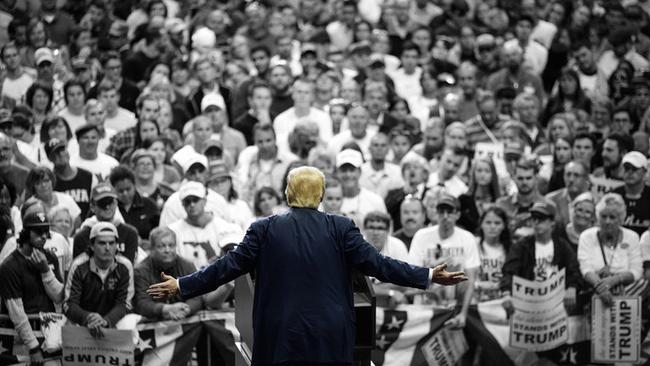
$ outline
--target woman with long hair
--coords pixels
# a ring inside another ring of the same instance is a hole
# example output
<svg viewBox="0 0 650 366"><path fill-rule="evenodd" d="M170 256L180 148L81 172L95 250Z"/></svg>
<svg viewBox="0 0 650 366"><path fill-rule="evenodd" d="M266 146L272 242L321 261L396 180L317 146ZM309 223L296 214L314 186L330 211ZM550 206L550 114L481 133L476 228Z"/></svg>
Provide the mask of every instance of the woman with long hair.
<svg viewBox="0 0 650 366"><path fill-rule="evenodd" d="M477 235L477 242L481 259L480 277L475 283L476 292L479 301L485 300L489 300L500 297L499 284L502 276L501 269L504 264L512 243L508 226L508 217L506 212L501 208L497 206L491 206L484 211L479 220L479 227Z"/></svg>
<svg viewBox="0 0 650 366"><path fill-rule="evenodd" d="M50 140L54 138L67 143L67 151L73 156L78 153L78 143L74 137L73 132L66 119L59 116L54 116L48 118L44 121L40 131L41 151L42 156L46 157L45 151L43 146ZM50 164L44 164L47 166Z"/></svg>
<svg viewBox="0 0 650 366"><path fill-rule="evenodd" d="M27 176L25 184L25 198L34 197L41 201L46 212L53 207L57 206L61 206L65 207L69 210L74 222L76 222L75 228L80 223L80 219L81 210L72 197L65 193L54 191L56 179L55 175L49 168L42 166L38 166L31 169Z"/></svg>
<svg viewBox="0 0 650 366"><path fill-rule="evenodd" d="M35 81L27 90L25 94L25 102L32 110L34 126L36 133L38 133L44 120L49 116L52 110L53 100L53 91L52 87L45 83L40 81Z"/></svg>
<svg viewBox="0 0 650 366"><path fill-rule="evenodd" d="M566 112L570 112L577 109L583 110L587 112L591 112L591 102L582 89L578 75L576 71L567 67L562 70L558 82L558 87L556 93L549 99L540 119L541 123L545 126L551 117L558 113Z"/></svg>
<svg viewBox="0 0 650 366"><path fill-rule="evenodd" d="M281 203L281 197L279 193L271 187L265 186L260 188L255 192L254 199L254 213L257 218L261 218L270 216L276 213L280 207Z"/></svg>
<svg viewBox="0 0 650 366"><path fill-rule="evenodd" d="M175 190L177 189L181 181L181 177L176 169L168 163L169 161L169 157L174 150L171 146L171 143L163 137L159 136L152 139L145 140L143 143L143 147L154 157L155 167L153 180L159 184L163 184L168 186Z"/></svg>
<svg viewBox="0 0 650 366"><path fill-rule="evenodd" d="M470 175L468 192L459 196L460 208L461 214L457 224L460 227L471 232L476 232L479 225L479 218L483 213L488 205L494 204L501 195L501 190L499 184L499 180L493 160L489 158L479 158L474 161Z"/></svg>

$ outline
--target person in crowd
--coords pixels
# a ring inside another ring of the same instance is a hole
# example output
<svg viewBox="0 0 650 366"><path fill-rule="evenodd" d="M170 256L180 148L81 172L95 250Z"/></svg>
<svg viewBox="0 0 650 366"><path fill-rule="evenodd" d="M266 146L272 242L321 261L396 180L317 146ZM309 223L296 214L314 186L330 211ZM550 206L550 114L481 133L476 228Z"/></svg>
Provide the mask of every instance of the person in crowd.
<svg viewBox="0 0 650 366"><path fill-rule="evenodd" d="M468 191L458 197L460 204L461 216L458 222L458 226L470 232L475 232L479 227L479 217L483 216L485 208L495 203L501 197L501 190L499 180L493 159L489 158L480 158L474 160L470 175Z"/></svg>
<svg viewBox="0 0 650 366"><path fill-rule="evenodd" d="M25 183L29 170L14 161L14 143L11 137L1 132L0 133L0 175L8 179L16 189L17 196L21 195L25 186Z"/></svg>
<svg viewBox="0 0 650 366"><path fill-rule="evenodd" d="M333 176L326 176L326 180L325 191L323 195L323 199L321 204L321 208L323 211L328 213L342 215L341 210L343 199L343 192L341 183L336 177L332 175Z"/></svg>
<svg viewBox="0 0 650 366"><path fill-rule="evenodd" d="M134 173L127 166L121 165L112 169L109 178L110 184L114 187L117 198L119 211L125 222L137 229L140 240L140 245L144 250L149 249L148 240L150 232L159 225L160 211L155 202L149 198L141 195L136 188L136 179Z"/></svg>
<svg viewBox="0 0 650 366"><path fill-rule="evenodd" d="M64 118L67 122L70 130L74 131L86 123L84 109L86 102L86 94L85 85L78 79L70 79L65 83L63 88L66 107L58 112L58 116ZM42 138L41 142L45 142Z"/></svg>
<svg viewBox="0 0 650 366"><path fill-rule="evenodd" d="M72 322L87 327L92 335L98 338L102 338L102 328L115 328L118 321L131 311L134 293L134 278L132 262L118 253L119 239L118 230L111 222L97 222L91 227L89 237L91 241L87 252L82 254L75 259L70 269L66 283L64 308L66 317Z"/></svg>
<svg viewBox="0 0 650 366"><path fill-rule="evenodd" d="M111 156L116 159L121 159L121 158L127 150L134 148L136 141L137 130L135 125L134 127L127 128L110 137L110 142L105 151L106 154ZM158 119L160 108L159 98L153 94L149 93L142 93L137 97L136 104L136 114L138 121L147 120L151 120L155 121Z"/></svg>
<svg viewBox="0 0 650 366"><path fill-rule="evenodd" d="M363 164L363 158L361 152L351 149L346 149L337 154L336 159L336 176L341 182L343 190L343 202L340 211L357 222L363 222L363 219L368 212L374 211L387 212L383 199L375 193L364 188L360 184L361 168Z"/></svg>
<svg viewBox="0 0 650 366"><path fill-rule="evenodd" d="M88 124L96 126L99 132L98 150L101 152L105 152L110 143L110 139L118 132L105 126L106 114L106 108L104 103L96 99L87 99L84 109L84 113L86 124Z"/></svg>
<svg viewBox="0 0 650 366"><path fill-rule="evenodd" d="M27 106L22 104L15 107L11 116L12 121L11 136L13 137L16 148L16 161L28 168L41 164L44 159L39 148L38 134L42 126L43 120L40 121L42 125L36 126L35 124L34 115L31 109Z"/></svg>
<svg viewBox="0 0 650 366"><path fill-rule="evenodd" d="M282 197L280 195L276 190L271 187L263 186L258 188L254 195L253 200L253 210L256 218L262 218L271 216L275 214L281 210Z"/></svg>
<svg viewBox="0 0 650 366"><path fill-rule="evenodd" d="M599 169L595 169L593 173L596 176L622 181L624 176L624 168L622 163L622 159L625 154L633 149L633 141L631 136L625 136L619 133L615 132L606 137L602 145L602 150L601 154L603 166Z"/></svg>
<svg viewBox="0 0 650 366"><path fill-rule="evenodd" d="M420 131L413 131L403 126L397 126L391 130L389 137L389 144L390 150L389 154L392 154L393 158L391 162L395 164L400 165L402 161L413 146L415 141L419 138Z"/></svg>
<svg viewBox="0 0 650 366"><path fill-rule="evenodd" d="M123 218L119 213L117 200L118 196L113 187L107 182L102 182L93 188L91 195L90 210L94 215L85 220L74 236L73 249L73 257L75 258L87 252L91 242L90 236L92 229L97 222L108 222L113 224L116 228L118 235L117 251L133 263L135 259L138 248L138 231L132 226L123 222Z"/></svg>
<svg viewBox="0 0 650 366"><path fill-rule="evenodd" d="M404 183L402 180L400 169L397 165L386 161L386 157L389 152L388 137L385 133L377 133L370 141L369 152L370 150L370 159L361 166L361 175L359 180L361 186L379 195L384 199L390 190L402 187Z"/></svg>
<svg viewBox="0 0 650 366"><path fill-rule="evenodd" d="M191 150L184 150L180 149L172 158L181 168L184 173L184 182L195 181L204 184L207 182L208 168L208 162L206 157ZM168 226L177 221L186 217L186 213L179 195L179 191L175 191L166 201L161 211L160 226ZM206 211L210 212L216 216L228 220L230 216L225 198L208 188L206 198Z"/></svg>
<svg viewBox="0 0 650 366"><path fill-rule="evenodd" d="M47 214L48 220L51 224L51 231L62 235L66 239L68 246L72 246L73 239L74 223L73 218L68 208L61 206L55 206L49 210ZM71 250L68 250L70 258L70 264L72 260L71 256L72 254ZM67 272L67 267L62 266Z"/></svg>
<svg viewBox="0 0 650 366"><path fill-rule="evenodd" d="M479 91L476 98L477 108L477 113L470 118L464 121L466 131L466 135L468 147L473 148L476 144L481 142L486 143L498 143L499 141L495 133L500 129L502 122L497 107L497 101L494 93L489 91Z"/></svg>
<svg viewBox="0 0 650 366"><path fill-rule="evenodd" d="M220 95L223 99L225 106L231 105L230 91L219 83L219 79L220 69L213 59L207 56L202 56L194 61L193 68L194 73L198 78L200 85L187 97L186 104L186 109L191 117L195 117L201 114L202 110L201 106L204 97L211 92Z"/></svg>
<svg viewBox="0 0 650 366"><path fill-rule="evenodd" d="M154 176L154 181L160 184L166 185L175 190L178 186L181 180L181 177L177 169L169 164L169 158L172 154L169 153L170 148L169 143L164 137L159 136L152 139L147 140L143 142L143 146L154 158L155 165ZM173 153L174 148L171 148Z"/></svg>
<svg viewBox="0 0 650 366"><path fill-rule="evenodd" d="M70 165L70 156L65 141L54 138L46 142L44 148L46 154L48 158L53 164L53 172L55 176L54 190L69 195L75 202L81 211L79 217L83 219L87 216L92 188L97 185L98 181L97 176L84 169Z"/></svg>
<svg viewBox="0 0 650 366"><path fill-rule="evenodd" d="M233 179L233 175L229 170L225 162L219 160L215 160L209 162L209 174L207 180L207 187L225 198L227 202L228 206L227 210L231 213L229 220L238 225L243 229L247 228L254 218L249 205L243 200L238 198L238 194L234 187Z"/></svg>
<svg viewBox="0 0 650 366"><path fill-rule="evenodd" d="M579 195L570 202L569 213L569 222L564 226L557 225L554 229L557 233L557 235L566 239L577 254L580 234L587 229L592 227L596 222L595 207L596 203L593 194L590 192L586 192Z"/></svg>
<svg viewBox="0 0 650 366"><path fill-rule="evenodd" d="M18 197L16 193L16 189L8 178L4 176L0 176L0 206L4 207L8 210L13 222L15 232L19 232L22 228L22 218L19 207L17 204Z"/></svg>
<svg viewBox="0 0 650 366"><path fill-rule="evenodd" d="M45 214L33 212L23 218L23 227L16 241L18 246L0 265L0 273L4 281L4 285L0 287L0 294L15 330L20 340L29 351L30 363L41 364L44 360L44 353L26 314L36 314L40 312L55 312L55 304L63 303L64 295L62 280L56 257L43 248L50 233L50 226Z"/></svg>
<svg viewBox="0 0 650 366"><path fill-rule="evenodd" d="M407 250L409 250L411 246L412 240L417 231L424 227L425 217L425 208L421 200L411 195L407 195L402 202L400 206L400 213L399 217L401 221L401 228L393 232L393 236L403 242L406 246Z"/></svg>
<svg viewBox="0 0 650 366"><path fill-rule="evenodd" d="M131 154L130 161L130 166L133 172L135 180L135 188L142 197L150 198L157 206L161 206L174 191L172 188L167 185L159 183L155 180L156 160L154 156L147 150L143 149L137 149Z"/></svg>
<svg viewBox="0 0 650 366"><path fill-rule="evenodd" d="M618 193L607 193L599 201L596 206L597 225L582 232L579 237L578 254L579 268L586 282L607 306L611 304L613 295L624 295L624 287L642 278L643 272L643 260L640 247L638 234L632 230L622 227L626 213L626 207L624 199Z"/></svg>
<svg viewBox="0 0 650 366"><path fill-rule="evenodd" d="M529 224L530 210L535 203L545 199L539 192L537 184L537 162L533 159L522 157L516 164L514 174L514 178L517 189L516 193L503 197L499 198L496 203L500 207L509 214L509 227L514 237L523 237L532 234L531 226Z"/></svg>
<svg viewBox="0 0 650 366"><path fill-rule="evenodd" d="M568 312L572 312L576 308L577 295L582 286L582 281L579 264L575 253L567 241L554 234L553 230L556 208L552 203L545 201L534 202L530 210L531 220L534 226L533 235L526 236L512 246L502 268L502 278L498 287L507 294L511 293L513 276L518 276L531 281L544 281L555 275L559 271L564 269L566 275L564 304ZM509 315L513 313L514 309L510 300L505 300L503 305Z"/></svg>
<svg viewBox="0 0 650 366"><path fill-rule="evenodd" d="M87 124L77 129L75 133L79 146L78 154L70 155L70 164L88 171L95 175L100 180L105 180L109 175L112 168L119 165L118 161L111 156L98 151L99 135L99 128L95 125Z"/></svg>
<svg viewBox="0 0 650 366"><path fill-rule="evenodd" d="M175 233L179 246L179 254L184 258L190 261L197 268L202 268L224 254L226 245L239 242L243 236L242 230L238 225L229 223L206 210L206 198L208 189L201 182L191 181L182 185L179 191L179 196L187 216L169 225L170 229Z"/></svg>
<svg viewBox="0 0 650 366"><path fill-rule="evenodd" d="M273 96L271 86L263 81L250 84L247 97L250 109L243 114L236 117L233 123L233 127L244 135L246 142L249 146L254 144L253 137L253 128L257 123L264 124L271 124L275 116L271 116L270 110Z"/></svg>
<svg viewBox="0 0 650 366"><path fill-rule="evenodd" d="M500 283L503 276L502 269L510 250L512 243L508 226L508 217L506 212L497 206L492 206L483 211L479 220L477 239L481 263L479 278L475 283L476 290L479 301L489 300L501 297Z"/></svg>
<svg viewBox="0 0 650 366"><path fill-rule="evenodd" d="M88 92L88 98L98 99L98 87L102 80L106 80L114 84L118 91L119 98L118 105L130 111L136 111L136 101L140 92L137 85L126 78L123 77L123 59L118 52L112 51L107 51L100 60L103 71L104 69L103 79L99 80Z"/></svg>
<svg viewBox="0 0 650 366"><path fill-rule="evenodd" d="M52 87L44 82L36 80L27 90L25 94L25 104L31 109L33 120L33 122L36 132L40 131L40 128L43 122L52 112L54 95Z"/></svg>
<svg viewBox="0 0 650 366"><path fill-rule="evenodd" d="M61 206L68 208L73 218L73 221L79 224L81 210L72 197L65 193L59 192L54 190L56 179L55 174L48 168L41 165L31 169L27 177L25 185L25 198L35 197L41 201L47 213L52 207Z"/></svg>
<svg viewBox="0 0 650 366"><path fill-rule="evenodd" d="M572 155L571 142L570 138L558 137L544 147L548 146L550 149L552 160L542 165L539 172L540 182L540 190L542 191L551 192L562 188L567 184L564 180L564 172L567 165L572 159Z"/></svg>
<svg viewBox="0 0 650 366"><path fill-rule="evenodd" d="M427 182L427 188L439 187L455 197L457 197L467 192L468 187L457 174L461 167L463 161L466 157L465 152L462 148L458 148L448 147L450 148L445 148L438 165L437 170L431 173Z"/></svg>
<svg viewBox="0 0 650 366"><path fill-rule="evenodd" d="M119 132L134 126L137 121L135 115L131 111L119 106L118 102L120 97L117 85L104 78L97 86L97 99L103 103L106 111L105 126L108 128Z"/></svg>
<svg viewBox="0 0 650 366"><path fill-rule="evenodd" d="M590 187L589 172L588 168L582 161L574 160L566 164L564 171L564 179L565 187L546 194L545 198L554 203L557 209L557 214L555 218L558 227L564 227L570 222L570 211L569 207L575 198L588 191Z"/></svg>
<svg viewBox="0 0 650 366"><path fill-rule="evenodd" d="M587 132L582 133L578 133L574 138L571 146L572 150L573 159L581 162L588 167L590 172L592 171L592 162L596 154L596 141L594 136Z"/></svg>
<svg viewBox="0 0 650 366"><path fill-rule="evenodd" d="M442 299L453 304L455 300L460 300L461 309L458 314L445 323L454 328L463 328L466 323L467 314L473 294L474 282L480 266L479 252L472 234L456 226L457 221L460 215L460 205L458 199L448 193L441 193L437 200L436 209L438 220L438 225L421 229L414 235L409 252L411 263L428 267L446 263L448 268L457 269L471 274L469 284L465 286L460 286L454 289L455 294L449 298L449 294L442 294Z"/></svg>
<svg viewBox="0 0 650 366"><path fill-rule="evenodd" d="M502 61L503 68L491 74L487 79L485 85L486 89L496 93L499 88L505 85L511 86L516 90L518 94L522 92L529 92L535 95L539 101L545 100L545 94L542 82L539 76L531 72L524 67L524 51L517 40L513 39L504 43L502 47L503 63Z"/></svg>
<svg viewBox="0 0 650 366"><path fill-rule="evenodd" d="M134 298L134 306L135 312L149 319L180 320L192 315L204 307L202 296L185 301L179 298L166 303L154 301L146 292L149 286L159 281L161 272L174 276L183 276L193 272L197 269L190 261L177 254L176 234L168 227L159 227L152 230L149 237L151 247L149 256L136 266L134 270L135 293Z"/></svg>
<svg viewBox="0 0 650 366"><path fill-rule="evenodd" d="M0 95L11 98L15 102L20 102L27 90L34 82L36 76L31 69L24 67L19 50L19 46L14 41L5 43L0 50L0 57L6 68L6 75L0 88Z"/></svg>
<svg viewBox="0 0 650 366"><path fill-rule="evenodd" d="M624 171L623 176L624 185L613 190L613 192L619 194L624 198L627 209L626 216L623 222L624 227L633 230L640 236L650 225L650 189L645 182L648 166L647 158L640 152L636 151L632 151L625 154L622 158L621 163Z"/></svg>
<svg viewBox="0 0 650 366"><path fill-rule="evenodd" d="M411 195L417 199L423 199L426 189L426 181L429 175L429 165L425 159L419 155L415 154L407 154L402 160L400 165L401 173L404 183L403 187L397 188L389 191L386 196L385 203L387 210L391 216L395 231L401 229L400 207L406 196Z"/></svg>
<svg viewBox="0 0 650 366"><path fill-rule="evenodd" d="M60 116L58 117L51 117L46 119L43 123L40 133L40 141L42 146L37 153L40 155L45 151L45 144L52 139L56 139L60 141L66 142L68 149L76 154L78 151L78 144L74 136L71 128L67 120ZM40 164L49 166L49 164L41 159Z"/></svg>

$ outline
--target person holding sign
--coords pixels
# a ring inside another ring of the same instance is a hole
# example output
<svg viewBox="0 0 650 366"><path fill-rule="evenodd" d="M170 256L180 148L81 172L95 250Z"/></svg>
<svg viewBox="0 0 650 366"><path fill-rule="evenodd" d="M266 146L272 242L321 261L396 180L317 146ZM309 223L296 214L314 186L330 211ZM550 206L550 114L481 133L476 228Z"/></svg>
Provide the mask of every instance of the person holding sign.
<svg viewBox="0 0 650 366"><path fill-rule="evenodd" d="M626 215L626 208L624 200L618 193L608 193L603 196L596 206L596 214L598 225L586 230L580 235L578 249L578 260L580 264L580 269L587 283L593 287L595 294L599 296L606 305L611 305L614 294L623 294L623 286L628 285L641 278L643 267L638 234L621 226Z"/></svg>
<svg viewBox="0 0 650 366"><path fill-rule="evenodd" d="M507 294L511 293L512 279L515 275L532 281L543 281L555 275L564 267L566 271L566 292L564 301L567 311L571 312L575 308L577 295L582 281L575 253L565 240L553 233L554 219L557 210L552 203L547 201L541 201L535 203L530 210L532 222L534 226L534 235L525 237L514 245L510 251L502 269L503 277L500 283L500 288ZM510 300L505 300L503 306L510 315L515 310Z"/></svg>

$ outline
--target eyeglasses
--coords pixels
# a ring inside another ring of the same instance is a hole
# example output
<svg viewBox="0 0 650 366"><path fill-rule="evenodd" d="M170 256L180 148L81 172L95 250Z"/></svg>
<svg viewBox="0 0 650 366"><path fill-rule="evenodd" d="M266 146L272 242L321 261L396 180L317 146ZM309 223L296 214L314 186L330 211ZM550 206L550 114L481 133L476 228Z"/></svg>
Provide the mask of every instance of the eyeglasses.
<svg viewBox="0 0 650 366"><path fill-rule="evenodd" d="M552 219L551 218L551 217L541 214L536 213L532 213L530 217L531 220L535 222L543 221Z"/></svg>
<svg viewBox="0 0 650 366"><path fill-rule="evenodd" d="M456 212L456 209L451 207L445 206L440 206L436 208L436 212L441 215L448 214L452 214Z"/></svg>

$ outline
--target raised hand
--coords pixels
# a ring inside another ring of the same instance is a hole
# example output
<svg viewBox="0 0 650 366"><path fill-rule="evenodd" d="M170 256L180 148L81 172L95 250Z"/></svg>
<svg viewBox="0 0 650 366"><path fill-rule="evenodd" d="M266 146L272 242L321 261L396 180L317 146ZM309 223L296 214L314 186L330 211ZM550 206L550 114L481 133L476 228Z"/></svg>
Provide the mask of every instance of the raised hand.
<svg viewBox="0 0 650 366"><path fill-rule="evenodd" d="M446 272L447 265L443 263L433 268L432 281L434 283L444 285L455 285L461 282L468 280L468 278L463 271L455 272Z"/></svg>
<svg viewBox="0 0 650 366"><path fill-rule="evenodd" d="M162 272L161 274L161 278L163 282L156 284L150 286L147 292L154 300L165 300L173 297L179 294L179 290L176 279Z"/></svg>

